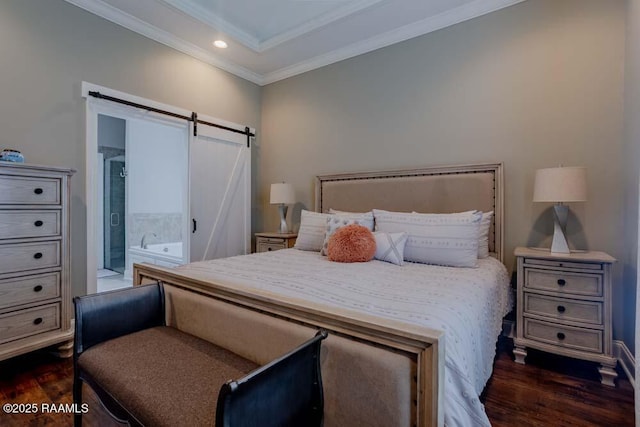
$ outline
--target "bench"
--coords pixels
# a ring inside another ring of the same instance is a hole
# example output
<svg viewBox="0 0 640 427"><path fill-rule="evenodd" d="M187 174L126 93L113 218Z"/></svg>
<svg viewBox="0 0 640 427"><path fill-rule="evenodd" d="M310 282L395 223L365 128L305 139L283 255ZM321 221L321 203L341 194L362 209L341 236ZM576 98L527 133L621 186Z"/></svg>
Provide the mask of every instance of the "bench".
<svg viewBox="0 0 640 427"><path fill-rule="evenodd" d="M212 425L233 427L248 426L321 426L323 414L323 399L319 357L321 341L327 337L326 331L319 331L314 337L283 356L261 367L252 361L214 344L165 324L165 303L162 283L148 285L74 298L75 310L74 373L73 397L77 408L82 404L82 383L88 384L114 418L132 425L173 426L181 425L198 426ZM76 426L82 426L82 413L76 413L74 420Z"/></svg>

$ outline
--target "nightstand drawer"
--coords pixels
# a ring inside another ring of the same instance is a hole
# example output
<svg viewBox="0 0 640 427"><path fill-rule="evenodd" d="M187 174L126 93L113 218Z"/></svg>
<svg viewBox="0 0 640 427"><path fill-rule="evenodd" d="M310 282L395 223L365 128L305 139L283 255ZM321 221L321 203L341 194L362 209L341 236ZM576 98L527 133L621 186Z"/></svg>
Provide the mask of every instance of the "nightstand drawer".
<svg viewBox="0 0 640 427"><path fill-rule="evenodd" d="M273 242L265 242L259 241L257 244L257 252L266 252L278 250L287 248L286 242L275 243Z"/></svg>
<svg viewBox="0 0 640 427"><path fill-rule="evenodd" d="M61 202L60 180L56 179L4 176L0 176L0 204L35 204L39 205L44 204L59 205Z"/></svg>
<svg viewBox="0 0 640 427"><path fill-rule="evenodd" d="M590 329L574 327L535 320L525 317L524 320L524 337L533 340L553 345L584 351L599 353L603 353L603 342L602 331Z"/></svg>
<svg viewBox="0 0 640 427"><path fill-rule="evenodd" d="M596 325L603 325L603 320L602 303L596 302L572 300L538 295L529 293L525 293L524 298L525 303L524 308L525 313L551 317L563 321L571 321L589 323Z"/></svg>
<svg viewBox="0 0 640 427"><path fill-rule="evenodd" d="M572 294L586 296L602 296L602 276L599 274L585 274L526 268L524 271L524 284L525 288L552 291L565 294Z"/></svg>
<svg viewBox="0 0 640 427"><path fill-rule="evenodd" d="M551 267L564 268L572 268L584 270L584 269L593 270L602 270L603 266L601 263L574 262L568 261L559 261L542 259L530 258L525 258L523 262L527 265L534 265Z"/></svg>
<svg viewBox="0 0 640 427"><path fill-rule="evenodd" d="M59 297L61 292L60 281L60 273L56 272L48 274L29 276L0 281L0 309L6 308L12 306L35 302Z"/></svg>
<svg viewBox="0 0 640 427"><path fill-rule="evenodd" d="M256 239L256 252L268 252L295 247L294 246L298 233L289 233L267 232L255 233Z"/></svg>
<svg viewBox="0 0 640 427"><path fill-rule="evenodd" d="M60 210L27 211L23 210L8 210L0 212L0 239L10 239L21 238L42 237L59 236L61 232Z"/></svg>
<svg viewBox="0 0 640 427"><path fill-rule="evenodd" d="M17 272L27 270L60 266L60 241L46 241L48 242L0 245L0 273L6 273Z"/></svg>
<svg viewBox="0 0 640 427"><path fill-rule="evenodd" d="M0 343L2 343L60 328L60 304L58 303L20 311L0 316Z"/></svg>

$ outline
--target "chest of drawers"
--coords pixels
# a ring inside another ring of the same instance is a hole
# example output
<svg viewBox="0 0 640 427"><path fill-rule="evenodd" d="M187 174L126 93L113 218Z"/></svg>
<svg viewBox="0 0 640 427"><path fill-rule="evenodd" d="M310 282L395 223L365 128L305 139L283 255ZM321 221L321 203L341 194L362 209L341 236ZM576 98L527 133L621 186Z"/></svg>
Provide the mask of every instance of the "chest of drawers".
<svg viewBox="0 0 640 427"><path fill-rule="evenodd" d="M617 375L615 368L617 362L612 353L611 267L616 260L603 252L581 252L562 255L552 254L548 251L525 248L517 248L515 252L518 264L517 279L517 335L514 341L515 362L524 364L528 348L533 348L566 356L600 363L599 371L602 378L602 383L613 386Z"/></svg>
<svg viewBox="0 0 640 427"><path fill-rule="evenodd" d="M71 324L72 308L70 283L69 226L69 180L74 171L68 169L0 162L0 360L45 347L56 346L57 353L62 356L72 355L73 329Z"/></svg>

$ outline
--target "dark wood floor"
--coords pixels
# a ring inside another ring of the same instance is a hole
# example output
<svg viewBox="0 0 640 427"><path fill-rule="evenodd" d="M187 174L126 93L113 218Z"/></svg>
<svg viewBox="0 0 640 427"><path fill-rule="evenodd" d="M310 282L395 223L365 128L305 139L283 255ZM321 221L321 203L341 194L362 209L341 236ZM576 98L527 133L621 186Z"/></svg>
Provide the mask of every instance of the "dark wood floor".
<svg viewBox="0 0 640 427"><path fill-rule="evenodd" d="M618 387L612 388L600 385L594 364L530 352L527 366L518 365L513 362L509 342L505 340L500 344L493 375L481 397L493 427L564 426L614 426L621 427L634 425L634 408L633 389L626 379L618 380ZM0 363L0 403L71 403L72 373L73 369L71 359L63 360L56 359L44 352L37 352ZM69 414L40 414L30 415L0 413L0 426L71 426L74 418ZM89 404L89 413L84 416L85 426L118 426L102 408L89 388L84 388L85 401Z"/></svg>
<svg viewBox="0 0 640 427"><path fill-rule="evenodd" d="M581 361L529 350L526 366L513 363L511 340L501 339L494 368L494 372L481 397L493 427L574 426L586 427L593 426L614 426L619 427L634 426L634 390L627 379L618 379L616 388L601 385L595 363Z"/></svg>

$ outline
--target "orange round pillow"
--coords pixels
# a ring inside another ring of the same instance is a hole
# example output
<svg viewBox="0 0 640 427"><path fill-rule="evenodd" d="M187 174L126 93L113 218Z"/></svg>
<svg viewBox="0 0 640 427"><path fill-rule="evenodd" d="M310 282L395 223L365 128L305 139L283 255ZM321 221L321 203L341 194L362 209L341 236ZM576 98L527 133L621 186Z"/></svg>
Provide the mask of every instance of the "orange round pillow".
<svg viewBox="0 0 640 427"><path fill-rule="evenodd" d="M350 263L357 262L365 262L369 261L374 257L376 250L376 243L375 238L372 233L367 227L357 224L353 224L339 228L330 238L328 242L327 252L328 258L331 261Z"/></svg>

